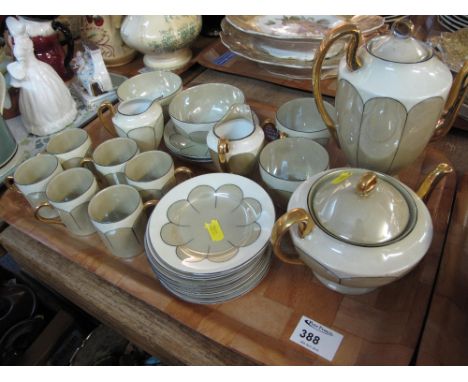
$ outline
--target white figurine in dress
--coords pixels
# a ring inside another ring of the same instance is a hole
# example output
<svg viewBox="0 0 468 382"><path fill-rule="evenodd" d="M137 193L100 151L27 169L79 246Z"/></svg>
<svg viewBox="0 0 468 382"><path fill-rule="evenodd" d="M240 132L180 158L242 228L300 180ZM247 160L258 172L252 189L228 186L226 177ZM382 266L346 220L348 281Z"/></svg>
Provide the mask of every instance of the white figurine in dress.
<svg viewBox="0 0 468 382"><path fill-rule="evenodd" d="M34 56L33 44L26 32L24 25L13 17L8 17L6 21L8 29L14 41L13 53L17 61L9 64L7 69L11 76L11 85L20 89L19 102L19 107L23 123L26 128L30 133L41 136L55 133L73 122L77 113L76 103L73 99L67 86L50 65L39 60Z"/></svg>

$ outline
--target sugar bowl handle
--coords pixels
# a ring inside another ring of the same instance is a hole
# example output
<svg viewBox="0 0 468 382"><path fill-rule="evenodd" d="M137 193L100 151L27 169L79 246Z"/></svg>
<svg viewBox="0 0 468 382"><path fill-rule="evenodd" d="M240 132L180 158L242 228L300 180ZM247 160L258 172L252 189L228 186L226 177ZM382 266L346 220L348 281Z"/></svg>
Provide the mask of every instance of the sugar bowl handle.
<svg viewBox="0 0 468 382"><path fill-rule="evenodd" d="M454 171L452 166L446 163L441 163L427 175L419 187L416 193L425 203L432 191L440 180L446 175L451 173Z"/></svg>
<svg viewBox="0 0 468 382"><path fill-rule="evenodd" d="M284 235L290 228L293 224L298 224L299 236L303 238L309 234L314 229L315 225L310 215L302 208L297 208L283 214L275 223L272 230L270 241L273 247L274 254L282 261L289 264L302 265L305 263L298 257L294 257L291 255L286 255L281 248L281 242Z"/></svg>
<svg viewBox="0 0 468 382"><path fill-rule="evenodd" d="M349 70L352 71L359 69L362 65L361 61L357 55L357 51L362 42L362 36L360 31L355 24L347 23L330 30L330 32L321 43L317 53L313 67L312 78L314 98L319 112L325 124L338 145L339 143L335 124L332 118L328 113L324 105L321 90L321 73L323 62L329 49L337 40L346 36L350 36L346 52L346 62Z"/></svg>

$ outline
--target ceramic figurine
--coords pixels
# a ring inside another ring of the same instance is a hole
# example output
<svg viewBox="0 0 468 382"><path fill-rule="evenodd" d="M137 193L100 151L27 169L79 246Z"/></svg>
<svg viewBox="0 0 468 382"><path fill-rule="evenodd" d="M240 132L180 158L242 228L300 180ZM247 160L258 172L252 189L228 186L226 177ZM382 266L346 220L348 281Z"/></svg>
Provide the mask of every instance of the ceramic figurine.
<svg viewBox="0 0 468 382"><path fill-rule="evenodd" d="M101 51L103 59L107 67L114 67L123 65L133 60L137 52L123 43L120 33L120 29L122 16L116 15L107 15L101 16L97 15L89 16L91 15L81 17L82 22L81 31L81 37L82 39L91 41L97 45Z"/></svg>
<svg viewBox="0 0 468 382"><path fill-rule="evenodd" d="M77 113L76 104L71 95L69 90L63 81L51 66L37 59L34 53L33 43L27 33L24 25L13 17L8 17L6 21L8 29L14 40L13 53L17 61L9 64L7 69L11 76L11 86L20 88L19 107L23 123L28 132L41 136L51 134L63 129L74 121Z"/></svg>
<svg viewBox="0 0 468 382"><path fill-rule="evenodd" d="M112 81L105 65L100 49L94 44L87 41L83 41L82 44L84 48L84 52L78 52L72 63L79 81L83 87L90 96L97 96L113 89Z"/></svg>
<svg viewBox="0 0 468 382"><path fill-rule="evenodd" d="M73 77L73 73L69 65L74 54L74 42L72 34L69 28L55 19L57 16L18 16L18 20L25 26L27 33L33 42L35 55L40 60L52 66L62 79L66 81ZM66 54L60 43L58 32L61 32L65 38L67 47Z"/></svg>

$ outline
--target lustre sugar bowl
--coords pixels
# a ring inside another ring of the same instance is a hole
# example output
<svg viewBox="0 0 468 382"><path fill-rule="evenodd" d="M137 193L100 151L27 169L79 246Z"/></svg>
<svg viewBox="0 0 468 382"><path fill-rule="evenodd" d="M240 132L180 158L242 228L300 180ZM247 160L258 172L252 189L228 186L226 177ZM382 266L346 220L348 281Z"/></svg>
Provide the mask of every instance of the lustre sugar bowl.
<svg viewBox="0 0 468 382"><path fill-rule="evenodd" d="M320 173L300 185L293 194L288 205L288 212L281 216L275 224L271 239L275 254L283 261L296 264L305 264L311 268L318 280L331 289L344 294L362 294L399 279L413 269L425 255L432 241L433 227L430 213L422 200L431 189L431 185L444 174L454 171L446 164L440 164L425 180L417 193L394 178L384 174L356 168L335 169ZM281 238L290 229L292 241L300 258L292 258L283 253L281 247Z"/></svg>

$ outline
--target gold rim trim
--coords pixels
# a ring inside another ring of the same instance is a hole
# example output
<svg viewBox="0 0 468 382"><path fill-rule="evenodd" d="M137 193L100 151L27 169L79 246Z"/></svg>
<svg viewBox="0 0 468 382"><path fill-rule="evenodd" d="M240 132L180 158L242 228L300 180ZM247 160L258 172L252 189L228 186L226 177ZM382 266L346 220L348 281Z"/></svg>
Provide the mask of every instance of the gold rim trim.
<svg viewBox="0 0 468 382"><path fill-rule="evenodd" d="M112 117L115 116L115 109L112 103L108 101L105 101L99 106L98 111L98 116L100 121L104 127L110 134L111 136L115 136L119 135L117 134L113 125L111 121L109 124L107 120L104 116L104 112L107 110L111 111L110 112Z"/></svg>
<svg viewBox="0 0 468 382"><path fill-rule="evenodd" d="M301 208L297 208L283 214L275 223L272 230L270 241L273 247L274 254L282 261L289 264L300 265L304 265L304 262L299 258L297 254L293 255L284 253L281 248L281 242L284 235L294 224L298 224L299 236L303 238L312 232L315 226L313 220L308 212Z"/></svg>
<svg viewBox="0 0 468 382"><path fill-rule="evenodd" d="M313 92L318 111L338 146L339 144L335 123L325 108L321 91L321 72L323 63L327 53L333 44L338 40L346 36L350 36L346 52L346 62L349 70L352 71L359 69L362 65L361 61L357 55L357 51L362 41L361 33L355 24L347 23L332 29L325 39L321 42L312 70L312 76Z"/></svg>

